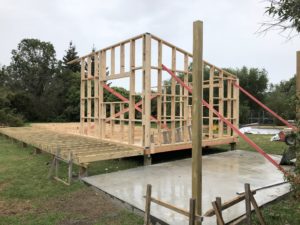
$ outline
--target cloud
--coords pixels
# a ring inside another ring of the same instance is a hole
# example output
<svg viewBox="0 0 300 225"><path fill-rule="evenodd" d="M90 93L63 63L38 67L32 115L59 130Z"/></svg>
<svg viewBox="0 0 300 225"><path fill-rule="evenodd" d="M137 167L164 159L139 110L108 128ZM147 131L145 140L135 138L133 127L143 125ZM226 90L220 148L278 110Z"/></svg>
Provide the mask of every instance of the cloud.
<svg viewBox="0 0 300 225"><path fill-rule="evenodd" d="M155 34L178 46L191 51L192 47L192 21L199 19L204 20L204 55L207 60L221 67L239 67L243 65L264 68L269 72L269 77L272 82L278 82L283 79L289 79L295 72L295 52L299 50L300 42L298 37L288 43L275 32L271 32L264 36L259 36L255 33L259 27L259 23L265 20L264 13L265 2L257 1L224 0L220 1L189 0L185 1L179 0L113 0L109 1L99 0L54 0L50 1L34 0L23 1L19 0L13 0L7 1L1 0L0 17L1 36L0 49L0 64L9 64L11 50L16 48L19 41L24 38L36 38L53 43L56 49L58 58L62 57L70 39L74 42L80 55L90 52L93 45L98 49L138 34L148 32Z"/></svg>

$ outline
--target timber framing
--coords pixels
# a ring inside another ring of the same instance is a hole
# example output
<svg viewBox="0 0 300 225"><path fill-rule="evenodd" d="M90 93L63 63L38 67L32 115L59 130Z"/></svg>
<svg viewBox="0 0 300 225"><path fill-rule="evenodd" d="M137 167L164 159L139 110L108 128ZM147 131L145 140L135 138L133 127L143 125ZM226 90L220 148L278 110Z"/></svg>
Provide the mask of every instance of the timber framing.
<svg viewBox="0 0 300 225"><path fill-rule="evenodd" d="M113 142L123 145L142 148L145 154L150 154L191 148L192 131L191 127L192 121L192 96L187 90L177 83L175 79L163 70L162 65L166 65L174 73L187 85L192 88L191 64L193 60L192 54L152 34L144 33L81 57L68 63L81 63L81 87L80 134L94 137L104 141ZM203 79L203 97L210 105L235 126L238 127L239 109L239 90L233 85L239 81L236 76L210 63L203 61L204 74ZM231 144L237 142L237 135L212 112L203 107L203 147L222 144ZM111 81L115 84L127 83L127 89L130 94L127 99L108 85ZM109 101L103 97L107 91L115 95L118 101Z"/></svg>
<svg viewBox="0 0 300 225"><path fill-rule="evenodd" d="M23 127L21 128L0 128L0 132L1 134L20 142L53 155L62 161L67 162L71 162L81 167L87 168L89 164L93 162L111 159L115 159L134 156L143 155L143 149L131 146L122 145L115 143L103 141L95 138L72 134L67 134L55 131L33 127Z"/></svg>

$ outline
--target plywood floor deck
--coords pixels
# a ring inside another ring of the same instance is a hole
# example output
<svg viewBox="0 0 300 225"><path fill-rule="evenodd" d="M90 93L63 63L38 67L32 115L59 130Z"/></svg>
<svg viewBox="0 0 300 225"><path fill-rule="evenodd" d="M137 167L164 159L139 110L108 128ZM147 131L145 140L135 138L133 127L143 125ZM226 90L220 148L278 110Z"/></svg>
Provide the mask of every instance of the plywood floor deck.
<svg viewBox="0 0 300 225"><path fill-rule="evenodd" d="M22 142L32 146L36 148L54 155L59 153L59 157L65 160L69 160L70 151L72 154L72 158L74 163L81 166L85 166L89 163L97 161L120 158L135 156L139 155L143 155L143 149L130 146L123 145L88 137L67 133L62 133L57 131L46 129L39 128L35 127L22 127L18 128L0 128L0 133L4 135Z"/></svg>
<svg viewBox="0 0 300 225"><path fill-rule="evenodd" d="M149 150L145 150L144 154L153 154L172 151L190 149L192 148L192 143L189 135L188 140L184 142L180 141L174 143L170 142L162 143L158 144L158 135L154 128L150 131L153 135L153 141ZM44 129L66 133L80 135L80 123L34 123L30 125L35 128ZM124 125L122 132L119 124L114 124L114 131L107 134L102 140L115 143L121 145L128 145L127 139L128 139L129 130L127 125ZM213 138L208 138L206 133L204 133L203 138L203 146L205 147L218 145L229 144L238 142L238 138L236 136L224 135L220 137L216 134ZM142 146L142 126L135 126L134 143L129 146L140 148L144 148ZM93 133L88 135L86 134L81 136L87 137L91 137L96 138ZM106 124L106 130L111 130L110 124ZM183 137L179 137L180 140ZM160 137L163 138L163 136Z"/></svg>

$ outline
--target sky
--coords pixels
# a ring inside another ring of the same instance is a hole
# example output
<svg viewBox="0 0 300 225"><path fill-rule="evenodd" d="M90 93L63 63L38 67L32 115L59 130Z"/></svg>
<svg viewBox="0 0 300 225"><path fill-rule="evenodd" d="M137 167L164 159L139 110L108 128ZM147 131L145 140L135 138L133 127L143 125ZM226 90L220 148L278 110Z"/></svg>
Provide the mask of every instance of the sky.
<svg viewBox="0 0 300 225"><path fill-rule="evenodd" d="M50 42L54 45L58 60L63 57L70 41L75 44L79 55L84 55L90 52L93 46L98 49L145 32L149 32L186 50L192 52L192 28L194 20L202 20L204 24L204 59L220 67L228 67L235 68L245 66L250 67L265 68L268 72L269 80L273 83L278 83L282 80L287 80L295 74L296 68L296 51L300 49L300 35L289 41L275 30L263 35L256 34L263 21L270 20L264 13L267 2L262 0L212 0L208 1L200 0L112 0L25 0L0 0L0 65L9 65L11 56L11 50L17 48L17 44L24 38L37 38L41 40Z"/></svg>

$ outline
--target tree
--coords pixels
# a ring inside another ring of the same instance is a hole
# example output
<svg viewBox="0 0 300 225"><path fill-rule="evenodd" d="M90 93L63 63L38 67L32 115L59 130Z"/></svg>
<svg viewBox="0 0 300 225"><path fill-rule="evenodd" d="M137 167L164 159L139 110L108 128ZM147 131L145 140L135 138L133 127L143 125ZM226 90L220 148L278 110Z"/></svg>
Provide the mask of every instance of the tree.
<svg viewBox="0 0 300 225"><path fill-rule="evenodd" d="M14 93L10 91L6 88L4 87L0 87L0 126L22 126L24 122L22 116L16 113L15 114L15 109L13 107L11 102L11 98L13 98Z"/></svg>
<svg viewBox="0 0 300 225"><path fill-rule="evenodd" d="M1 66L3 67L0 69L0 82L1 80L0 85L0 87L4 87L7 86L8 78L9 77L7 73L7 70L5 66Z"/></svg>
<svg viewBox="0 0 300 225"><path fill-rule="evenodd" d="M23 90L33 94L36 96L41 96L45 91L48 85L51 85L51 81L54 76L56 72L56 68L57 62L55 56L55 52L54 48L52 44L48 42L43 42L37 39L23 39L18 45L17 50L12 50L12 61L8 69L11 78L10 83L12 88L16 90Z"/></svg>
<svg viewBox="0 0 300 225"><path fill-rule="evenodd" d="M58 120L60 120L72 122L79 121L80 119L80 84L81 80L80 77L80 73L78 72L75 73L70 70L64 70L61 75L61 81L60 79L61 87L59 96L60 98L60 105L61 113L60 111Z"/></svg>
<svg viewBox="0 0 300 225"><path fill-rule="evenodd" d="M63 58L61 69L61 73L59 75L59 87L60 85L59 96L60 100L58 109L60 109L59 114L57 120L68 121L80 121L80 73L81 67L79 63L67 64L71 61L78 58L78 56L75 45L70 41L69 47L66 51L65 50L66 54Z"/></svg>
<svg viewBox="0 0 300 225"><path fill-rule="evenodd" d="M73 46L72 40L69 44L69 48L66 50L66 54L63 58L63 64L65 69L68 69L72 71L73 72L80 72L80 66L79 62L77 63L68 64L68 62L69 62L75 59L79 58L78 54L76 50L76 46L74 44Z"/></svg>
<svg viewBox="0 0 300 225"><path fill-rule="evenodd" d="M267 93L266 98L266 105L282 117L286 119L295 119L296 115L296 78L294 75L294 77L287 81L281 81L279 84L275 85L272 84L269 93ZM278 120L277 123L281 123Z"/></svg>
<svg viewBox="0 0 300 225"><path fill-rule="evenodd" d="M264 23L262 27L263 32L267 31L271 29L277 29L281 31L279 32L283 32L289 30L288 38L289 37L291 37L291 33L296 30L296 33L300 33L300 1L298 0L267 0L270 2L270 6L266 7L266 9L265 13L272 17L272 21Z"/></svg>
<svg viewBox="0 0 300 225"><path fill-rule="evenodd" d="M10 64L7 68L7 71L9 75L8 83L7 83L11 90L18 94L18 96L26 99L35 107L30 107L27 112L27 119L31 121L50 121L56 114L56 109L55 105L57 101L55 99L57 94L55 90L57 74L58 74L57 66L57 62L53 45L48 42L44 42L37 39L23 39L18 45L17 50L12 50L12 60ZM17 112L22 113L24 109L19 107L19 103L15 105Z"/></svg>

